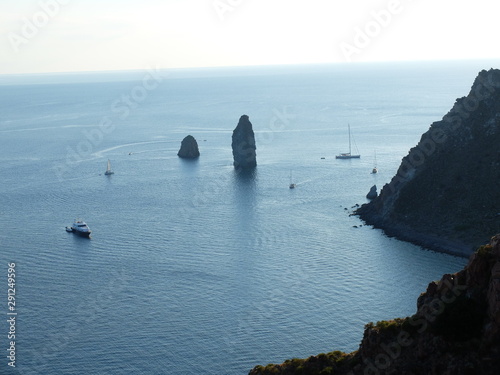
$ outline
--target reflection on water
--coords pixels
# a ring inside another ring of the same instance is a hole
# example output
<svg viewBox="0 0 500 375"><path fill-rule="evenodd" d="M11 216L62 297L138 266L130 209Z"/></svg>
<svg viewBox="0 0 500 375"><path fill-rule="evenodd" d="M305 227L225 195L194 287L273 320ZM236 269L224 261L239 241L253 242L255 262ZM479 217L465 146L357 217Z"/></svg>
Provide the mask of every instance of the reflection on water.
<svg viewBox="0 0 500 375"><path fill-rule="evenodd" d="M242 234L250 238L258 235L255 228L259 225L256 221L256 211L258 175L257 168L248 169L235 168L232 175L233 189L233 201L235 205L236 222L237 222Z"/></svg>
<svg viewBox="0 0 500 375"><path fill-rule="evenodd" d="M254 168L248 169L235 168L234 170L233 177L235 181L239 187L249 188L251 189L255 188L255 183L258 177L258 167Z"/></svg>

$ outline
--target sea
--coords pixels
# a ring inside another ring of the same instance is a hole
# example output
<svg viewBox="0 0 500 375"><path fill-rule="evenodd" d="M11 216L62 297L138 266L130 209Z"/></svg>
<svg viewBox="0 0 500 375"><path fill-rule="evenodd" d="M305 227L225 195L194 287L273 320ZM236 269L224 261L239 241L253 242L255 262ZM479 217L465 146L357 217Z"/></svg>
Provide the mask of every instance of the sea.
<svg viewBox="0 0 500 375"><path fill-rule="evenodd" d="M449 111L457 98L467 95L478 71L495 67L496 61L457 61L182 69L162 69L154 66L136 71L0 76L0 265L1 295L0 374L246 374L255 366L337 350L349 352L357 349L366 323L412 315L416 310L416 300L430 282L464 267L467 259L439 253L391 238L351 215L374 184L380 190L395 174L402 159L430 126ZM254 173L242 173L232 167L231 134L242 114L248 115L255 131L258 164ZM188 135L196 137L201 155L197 160L184 160L176 156L183 138ZM64 231L77 218L85 220L93 232L90 240ZM358 151L361 159L337 160L334 155L349 151L348 125L351 129L353 153ZM108 159L115 174L104 176ZM290 179L298 186L289 190ZM380 173L370 174L376 164Z"/></svg>

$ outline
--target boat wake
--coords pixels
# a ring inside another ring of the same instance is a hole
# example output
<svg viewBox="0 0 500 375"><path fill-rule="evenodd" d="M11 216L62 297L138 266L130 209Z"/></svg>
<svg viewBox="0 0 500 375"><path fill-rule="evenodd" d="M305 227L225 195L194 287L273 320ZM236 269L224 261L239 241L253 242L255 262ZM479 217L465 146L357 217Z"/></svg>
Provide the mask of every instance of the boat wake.
<svg viewBox="0 0 500 375"><path fill-rule="evenodd" d="M143 142L137 142L124 144L115 146L102 150L96 152L91 155L95 157L93 158L98 158L102 157L107 153L121 148L134 146L147 144L168 143L172 142L170 141L147 141ZM140 153L138 152L132 152L135 153Z"/></svg>

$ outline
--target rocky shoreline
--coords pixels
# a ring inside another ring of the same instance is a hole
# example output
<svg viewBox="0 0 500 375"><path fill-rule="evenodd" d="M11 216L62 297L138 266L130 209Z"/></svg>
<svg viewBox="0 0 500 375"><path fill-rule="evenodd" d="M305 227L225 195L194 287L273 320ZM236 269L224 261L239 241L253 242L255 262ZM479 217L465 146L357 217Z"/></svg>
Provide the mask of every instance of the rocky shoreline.
<svg viewBox="0 0 500 375"><path fill-rule="evenodd" d="M474 252L475 246L456 239L449 239L441 236L420 232L410 228L395 224L378 224L376 221L364 220L362 216L363 221L368 225L372 225L375 229L382 229L387 236L396 238L396 239L414 244L428 250L434 251L460 257L467 258Z"/></svg>
<svg viewBox="0 0 500 375"><path fill-rule="evenodd" d="M417 312L412 316L367 324L358 350L349 354L338 351L324 353L304 359L290 359L281 364L272 364L254 367L248 375L296 375L300 374L319 375L333 374L338 375L426 375L430 374L451 375L496 375L500 366L500 234L491 238L490 243L479 248L470 256L468 264L463 270L453 274L446 274L438 281L431 282L417 300Z"/></svg>
<svg viewBox="0 0 500 375"><path fill-rule="evenodd" d="M381 229L388 235L434 250L460 256L469 256L475 248L488 242L488 234L497 232L500 228L500 191L498 187L500 180L500 131L500 69L482 70L475 80L468 95L457 100L451 110L439 121L434 122L422 136L419 142L403 159L394 177L371 202L361 206L355 213L366 223Z"/></svg>
<svg viewBox="0 0 500 375"><path fill-rule="evenodd" d="M321 375L333 374L338 375L426 375L430 374L451 375L496 375L500 366L500 235L494 236L486 246L488 237L500 229L500 114L500 70L490 69L479 73L467 97L460 98L442 120L435 122L403 160L395 176L370 203L362 205L355 212L365 223L381 229L389 236L413 243L428 249L463 257L470 257L467 266L460 272L445 275L437 282L433 281L417 300L417 311L413 316L367 324L359 350L349 354L337 351L301 359L290 359L281 364L257 365L248 375L294 375L298 374Z"/></svg>

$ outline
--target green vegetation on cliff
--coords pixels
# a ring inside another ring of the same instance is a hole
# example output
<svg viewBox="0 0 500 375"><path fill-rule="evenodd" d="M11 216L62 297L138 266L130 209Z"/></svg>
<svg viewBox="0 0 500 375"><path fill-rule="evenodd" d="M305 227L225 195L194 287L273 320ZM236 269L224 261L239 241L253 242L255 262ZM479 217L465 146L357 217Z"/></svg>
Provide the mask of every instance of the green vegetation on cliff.
<svg viewBox="0 0 500 375"><path fill-rule="evenodd" d="M278 365L257 366L250 371L249 375L266 375L270 374L291 375L322 375L326 374L345 375L387 374L408 375L426 375L430 374L451 375L497 375L500 364L500 234L491 239L490 244L481 247L471 256L467 265L463 270L454 274L446 274L439 281L430 283L425 293L422 293L417 302L417 312L410 317L367 324L358 351L348 354L337 351L310 357L306 359L292 359Z"/></svg>

